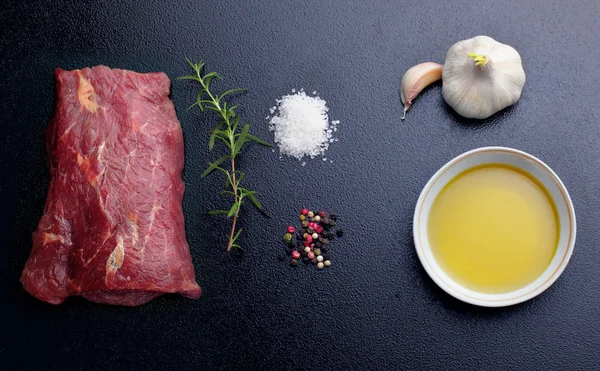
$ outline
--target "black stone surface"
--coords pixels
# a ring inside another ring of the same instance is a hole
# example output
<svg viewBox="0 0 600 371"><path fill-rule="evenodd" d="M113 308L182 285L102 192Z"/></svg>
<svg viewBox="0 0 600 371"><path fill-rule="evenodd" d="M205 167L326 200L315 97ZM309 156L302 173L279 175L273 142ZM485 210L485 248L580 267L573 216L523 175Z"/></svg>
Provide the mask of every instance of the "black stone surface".
<svg viewBox="0 0 600 371"><path fill-rule="evenodd" d="M597 369L600 362L600 229L599 176L600 162L600 64L600 3L596 0L562 2L557 0L497 1L223 1L4 1L0 6L0 233L0 274L2 326L0 332L0 364L2 369L384 369ZM187 233L203 295L198 301L167 295L138 308L99 306L74 297L58 307L36 301L23 290L17 279L30 252L32 234L42 213L48 179L43 133L53 107L53 68L73 69L100 64L140 71L164 71L173 79L172 96L186 137L185 210ZM425 182L445 162L464 151L487 145L511 146L534 154L550 165L567 185L575 205L579 224L576 249L567 270L549 290L527 303L503 309L482 309L459 302L438 289L421 268L412 243L411 224L414 205ZM207 59L208 67L224 75L223 89L241 86L251 90L237 99L242 117L253 123L254 133L272 140L265 119L277 98L293 89L317 90L329 105L331 118L342 121L326 157L334 163L312 160L302 167L299 162L257 146L248 147L239 165L248 173L248 185L258 190L272 217L267 219L250 209L242 217L244 255L223 252L228 224L202 213L224 204L217 192L223 181L216 175L204 180L199 177L207 162L219 154L207 152L208 131L214 124L214 117L184 110L194 97L196 87L175 78L188 72L184 57ZM402 123L398 81L409 67L423 61L443 62L448 48L456 41L483 34L516 47L523 59L528 81L518 104L480 123L458 117L443 101L438 83L421 94ZM337 211L345 236L330 249L334 267L321 272L306 266L290 268L280 236L303 205Z"/></svg>

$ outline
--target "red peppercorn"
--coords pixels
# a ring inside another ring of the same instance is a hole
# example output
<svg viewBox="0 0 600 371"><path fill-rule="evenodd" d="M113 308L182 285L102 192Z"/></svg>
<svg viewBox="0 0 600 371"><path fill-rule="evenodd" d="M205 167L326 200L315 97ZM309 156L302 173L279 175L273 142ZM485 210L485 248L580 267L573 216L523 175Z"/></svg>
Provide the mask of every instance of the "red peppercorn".
<svg viewBox="0 0 600 371"><path fill-rule="evenodd" d="M321 211L317 214L322 218L324 218L326 215L327 214L323 211Z"/></svg>
<svg viewBox="0 0 600 371"><path fill-rule="evenodd" d="M306 238L305 236L306 242L311 243L313 239L313 237L312 236L307 234Z"/></svg>
<svg viewBox="0 0 600 371"><path fill-rule="evenodd" d="M310 245L310 242L306 241L305 240L303 244L306 248L307 247Z"/></svg>
<svg viewBox="0 0 600 371"><path fill-rule="evenodd" d="M309 259L313 259L315 256L314 252L312 251L310 251L307 256L308 256Z"/></svg>
<svg viewBox="0 0 600 371"><path fill-rule="evenodd" d="M317 226L317 229L316 227L315 231L320 234L321 233L323 232L323 228L321 226ZM289 232L292 233L294 232Z"/></svg>
<svg viewBox="0 0 600 371"><path fill-rule="evenodd" d="M297 251L293 251L292 254L292 258L297 259L301 258L300 257L300 253Z"/></svg>
<svg viewBox="0 0 600 371"><path fill-rule="evenodd" d="M304 208L303 210L302 208L301 214L303 215L307 215L309 211L308 209Z"/></svg>
<svg viewBox="0 0 600 371"><path fill-rule="evenodd" d="M293 233L295 232L295 228L292 226L288 226L287 228L287 232L290 233L294 234Z"/></svg>

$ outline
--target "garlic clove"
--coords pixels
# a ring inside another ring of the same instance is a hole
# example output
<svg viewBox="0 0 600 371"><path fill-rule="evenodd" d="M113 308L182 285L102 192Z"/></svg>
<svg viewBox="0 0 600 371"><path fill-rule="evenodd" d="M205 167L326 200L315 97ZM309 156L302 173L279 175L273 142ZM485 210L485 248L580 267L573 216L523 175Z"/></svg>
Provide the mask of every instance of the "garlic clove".
<svg viewBox="0 0 600 371"><path fill-rule="evenodd" d="M432 83L442 78L442 72L443 66L440 64L432 62L425 62L411 67L404 75L401 81L401 100L404 106L404 109L402 119L404 119L407 111L410 107L414 98L426 87Z"/></svg>
<svg viewBox="0 0 600 371"><path fill-rule="evenodd" d="M509 45L503 44L487 36L478 36L474 38L457 42L448 50L442 76L443 83L442 92L445 101L460 115L467 118L484 119L505 108L515 103L519 100L526 78L519 53Z"/></svg>

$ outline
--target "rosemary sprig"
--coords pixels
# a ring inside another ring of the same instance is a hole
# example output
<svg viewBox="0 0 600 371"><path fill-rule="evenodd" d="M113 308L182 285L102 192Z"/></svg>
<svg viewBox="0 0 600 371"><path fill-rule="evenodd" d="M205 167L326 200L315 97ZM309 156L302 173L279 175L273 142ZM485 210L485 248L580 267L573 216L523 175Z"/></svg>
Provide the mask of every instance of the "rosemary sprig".
<svg viewBox="0 0 600 371"><path fill-rule="evenodd" d="M221 76L214 72L204 73L205 64L203 60L195 64L186 58L188 64L192 67L195 74L181 77L179 79L193 80L200 84L200 89L197 94L196 102L187 109L197 106L201 111L210 110L215 112L220 120L212 131L209 140L209 150L213 150L216 140L223 142L229 150L229 154L220 157L209 165L202 175L204 177L217 170L224 174L226 178L226 189L220 194L232 196L234 204L227 210L218 210L210 211L209 214L216 215L221 214L233 219L227 250L228 252L232 247L241 248L237 241L242 229L235 230L240 210L247 198L258 210L263 211L263 207L256 197L256 192L239 185L246 174L236 169L235 161L245 143L254 141L262 145L272 147L269 143L249 133L250 125L248 122L239 130L240 117L235 112L236 106L228 107L227 103L224 98L234 93L245 91L245 89L237 88L226 91L219 95L211 92L210 85L214 78L222 80Z"/></svg>

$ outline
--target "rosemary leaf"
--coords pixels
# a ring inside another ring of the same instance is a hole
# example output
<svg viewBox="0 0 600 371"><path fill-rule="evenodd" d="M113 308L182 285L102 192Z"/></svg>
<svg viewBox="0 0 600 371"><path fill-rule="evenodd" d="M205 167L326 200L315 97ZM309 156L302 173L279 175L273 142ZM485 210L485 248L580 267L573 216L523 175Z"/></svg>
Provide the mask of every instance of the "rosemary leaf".
<svg viewBox="0 0 600 371"><path fill-rule="evenodd" d="M239 153L243 144L245 143L246 139L250 126L250 124L246 124L243 128L240 134L235 143L232 156L235 158Z"/></svg>
<svg viewBox="0 0 600 371"><path fill-rule="evenodd" d="M237 232L232 240L232 243L234 243L238 240L237 239L242 231L242 228L240 228Z"/></svg>
<svg viewBox="0 0 600 371"><path fill-rule="evenodd" d="M253 135L249 134L247 134L247 142L250 141L254 141L262 145L269 147L274 147L271 144Z"/></svg>
<svg viewBox="0 0 600 371"><path fill-rule="evenodd" d="M231 94L234 93L238 92L242 92L246 91L246 89L240 88L233 88L235 89L231 89L225 92L220 95L219 100L220 100L226 96Z"/></svg>
<svg viewBox="0 0 600 371"><path fill-rule="evenodd" d="M262 205L258 200L254 194L255 193L249 193L248 196L252 202L255 207L259 210L261 211L263 210L263 206Z"/></svg>
<svg viewBox="0 0 600 371"><path fill-rule="evenodd" d="M202 177L204 177L208 175L213 171L217 169L221 163L230 158L230 156L226 155L224 155L218 159L213 163L209 163L209 166L204 172L201 176Z"/></svg>
<svg viewBox="0 0 600 371"><path fill-rule="evenodd" d="M234 214L237 215L237 211L240 205L240 202L238 201L233 204L227 215L229 217L233 216Z"/></svg>

